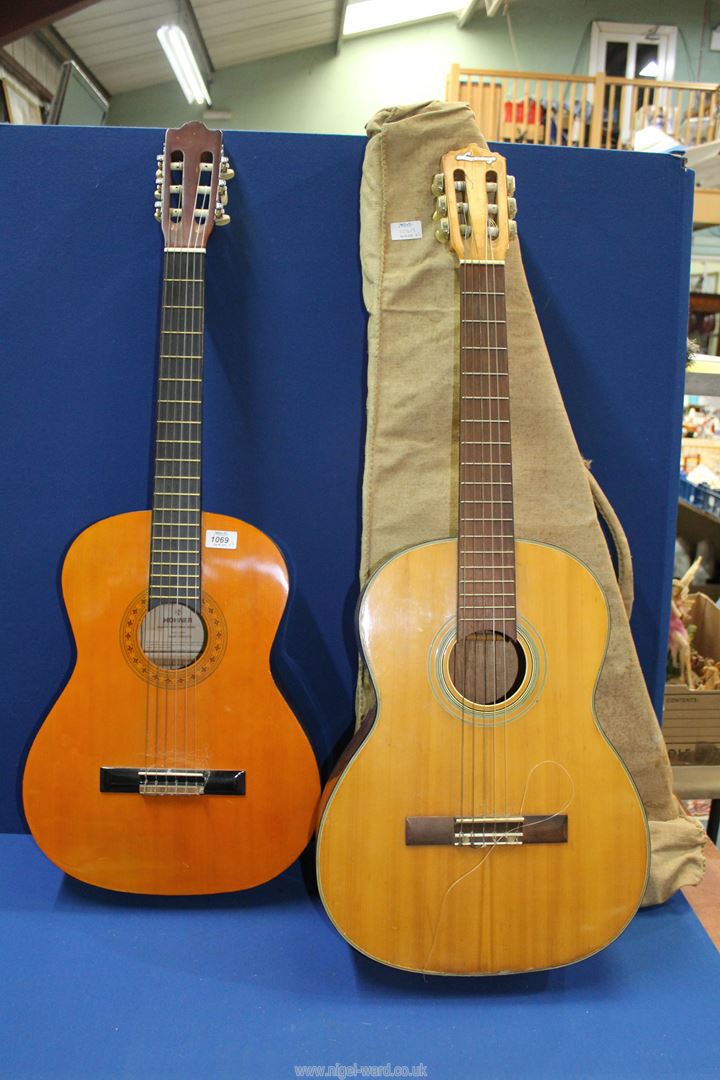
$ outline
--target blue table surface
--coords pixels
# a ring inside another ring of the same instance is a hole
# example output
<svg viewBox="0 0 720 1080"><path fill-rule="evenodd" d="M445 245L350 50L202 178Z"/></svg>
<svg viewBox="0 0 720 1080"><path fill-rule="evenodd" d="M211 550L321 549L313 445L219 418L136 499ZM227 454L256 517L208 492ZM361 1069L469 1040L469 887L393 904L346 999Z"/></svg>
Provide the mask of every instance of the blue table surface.
<svg viewBox="0 0 720 1080"><path fill-rule="evenodd" d="M352 1066L425 1066L430 1080L472 1077L715 1077L718 1069L717 996L720 957L681 894L664 906L640 912L622 937L602 953L576 966L528 976L460 979L427 978L390 970L356 954L332 928L298 863L273 883L248 892L213 898L164 899L114 894L73 882L47 861L27 835L1 835L0 840L0 1076L12 1078L157 1077L294 1077L297 1065Z"/></svg>

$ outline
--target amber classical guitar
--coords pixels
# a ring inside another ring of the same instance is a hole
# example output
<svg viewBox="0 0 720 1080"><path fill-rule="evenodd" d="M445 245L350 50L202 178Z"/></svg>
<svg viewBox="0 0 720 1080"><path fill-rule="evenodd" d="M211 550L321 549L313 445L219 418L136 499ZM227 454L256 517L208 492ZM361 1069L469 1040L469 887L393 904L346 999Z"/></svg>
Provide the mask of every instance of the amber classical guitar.
<svg viewBox="0 0 720 1080"><path fill-rule="evenodd" d="M156 204L165 239L152 510L127 513L94 523L73 542L63 566L62 586L78 652L74 672L31 747L24 776L24 806L32 834L46 855L71 876L104 888L152 894L201 894L243 889L270 879L290 864L305 846L314 828L319 782L315 759L305 734L274 684L268 657L288 593L287 567L273 541L248 523L201 510L203 346L205 251L214 224L226 223L227 181L234 175L222 153L221 135L193 122L167 134L163 154L158 157Z"/></svg>
<svg viewBox="0 0 720 1080"><path fill-rule="evenodd" d="M459 536L417 545L386 561L369 581L359 609L359 634L377 694L377 714L355 743L347 765L328 785L317 839L320 892L331 920L353 946L382 963L419 972L468 975L527 971L569 964L602 949L620 933L638 907L646 882L648 847L645 813L624 765L599 728L594 711L594 695L608 640L608 606L592 572L566 550L514 536L510 404L504 262L510 236L515 232L514 185L501 156L475 145L446 154L433 184L439 238L447 239L459 261Z"/></svg>

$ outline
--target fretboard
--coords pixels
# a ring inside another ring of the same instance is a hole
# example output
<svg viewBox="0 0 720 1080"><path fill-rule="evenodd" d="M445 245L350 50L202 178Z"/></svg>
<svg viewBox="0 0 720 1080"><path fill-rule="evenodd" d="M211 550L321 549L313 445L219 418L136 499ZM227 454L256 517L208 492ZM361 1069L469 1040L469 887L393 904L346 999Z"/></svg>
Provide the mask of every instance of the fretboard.
<svg viewBox="0 0 720 1080"><path fill-rule="evenodd" d="M515 565L509 386L504 264L460 263L460 412L458 558L458 641L471 634L494 631L516 639Z"/></svg>
<svg viewBox="0 0 720 1080"><path fill-rule="evenodd" d="M201 500L204 295L205 252L166 251L164 273L159 356L154 481L153 487L149 606L178 601L199 612L201 591Z"/></svg>

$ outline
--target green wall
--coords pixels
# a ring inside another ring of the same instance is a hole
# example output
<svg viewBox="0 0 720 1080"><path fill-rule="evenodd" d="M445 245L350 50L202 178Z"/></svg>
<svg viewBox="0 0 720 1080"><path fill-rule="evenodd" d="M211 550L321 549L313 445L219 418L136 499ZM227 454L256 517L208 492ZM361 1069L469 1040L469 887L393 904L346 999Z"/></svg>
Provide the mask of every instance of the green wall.
<svg viewBox="0 0 720 1080"><path fill-rule="evenodd" d="M454 16L345 41L338 57L329 45L217 71L211 89L214 108L231 111L233 119L221 122L225 128L361 134L365 122L379 107L445 97L445 76L454 62L467 67L516 68L504 17L489 19L480 12L464 30L458 30ZM696 80L705 0L519 0L511 5L511 17L522 70L587 73L591 21L604 20L677 25L680 29L675 74L677 81ZM202 108L187 105L174 78L165 84L113 96L108 123L135 126L175 126L202 115ZM720 53L705 51L700 80L720 83ZM711 24L720 23L720 0L711 4Z"/></svg>

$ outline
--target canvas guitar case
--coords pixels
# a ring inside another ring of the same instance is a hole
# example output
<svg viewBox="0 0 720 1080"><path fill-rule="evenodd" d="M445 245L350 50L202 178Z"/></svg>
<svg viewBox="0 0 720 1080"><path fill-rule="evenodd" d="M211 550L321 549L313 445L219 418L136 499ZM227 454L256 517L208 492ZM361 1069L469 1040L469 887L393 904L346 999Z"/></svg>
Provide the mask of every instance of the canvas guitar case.
<svg viewBox="0 0 720 1080"><path fill-rule="evenodd" d="M392 242L389 223L427 219L431 208L430 183L444 152L476 141L487 146L467 104L433 102L383 110L370 119L361 190L361 255L365 304L370 315L367 426L363 492L361 587L389 556L423 541L457 534L457 361L455 275L447 271L450 256L427 226L414 242ZM644 905L662 902L681 886L698 883L704 873L703 829L688 817L672 793L670 764L635 651L628 619L632 602L632 565L627 541L617 518L582 459L563 404L523 270L519 244L512 243L508 254L506 273L516 535L565 548L589 566L602 584L610 607L610 641L595 700L598 720L630 770L644 803L650 823L652 858ZM362 665L357 688L357 722L372 708L374 691ZM602 513L617 550L618 578L597 516Z"/></svg>

